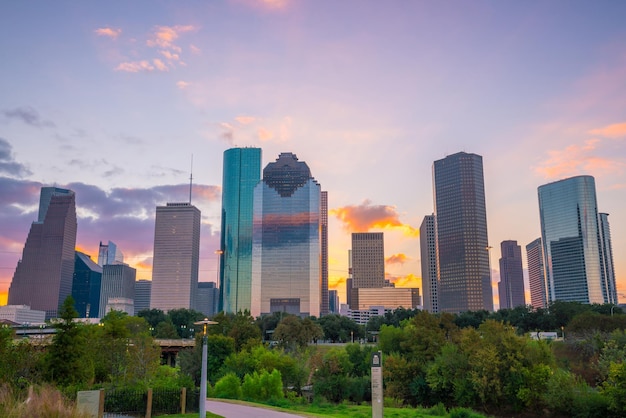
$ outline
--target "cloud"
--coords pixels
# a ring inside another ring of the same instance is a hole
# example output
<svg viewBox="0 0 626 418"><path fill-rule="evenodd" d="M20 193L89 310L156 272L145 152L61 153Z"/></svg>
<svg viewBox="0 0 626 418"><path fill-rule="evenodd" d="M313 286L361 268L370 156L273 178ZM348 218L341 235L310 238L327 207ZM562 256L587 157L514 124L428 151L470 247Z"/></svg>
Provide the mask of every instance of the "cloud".
<svg viewBox="0 0 626 418"><path fill-rule="evenodd" d="M180 53L183 50L173 42L179 38L180 34L183 33L197 30L197 28L191 25L178 25L176 26L157 26L154 31L151 39L147 40L146 44L151 47L158 47Z"/></svg>
<svg viewBox="0 0 626 418"><path fill-rule="evenodd" d="M262 142L266 142L272 139L274 136L272 132L262 127L259 127L257 131L259 140Z"/></svg>
<svg viewBox="0 0 626 418"><path fill-rule="evenodd" d="M395 207L386 205L371 205L371 201L367 200L360 205L350 205L330 210L330 214L333 215L344 224L344 228L350 232L367 232L374 228L403 230L402 231L406 236L419 237L419 230L411 226L401 222Z"/></svg>
<svg viewBox="0 0 626 418"><path fill-rule="evenodd" d="M418 277L411 273L410 273L405 276L398 276L386 275L388 280L392 283L394 283L396 287L403 288L420 288L422 280Z"/></svg>
<svg viewBox="0 0 626 418"><path fill-rule="evenodd" d="M154 59L153 62L157 70L162 71L169 71L169 68L159 59Z"/></svg>
<svg viewBox="0 0 626 418"><path fill-rule="evenodd" d="M186 89L191 83L187 82L180 80L182 81L178 81L176 84L177 87L182 90Z"/></svg>
<svg viewBox="0 0 626 418"><path fill-rule="evenodd" d="M235 132L234 128L231 124L224 122L223 122L219 124L220 130L219 137L226 141L229 145L234 145Z"/></svg>
<svg viewBox="0 0 626 418"><path fill-rule="evenodd" d="M254 8L271 11L279 11L283 10L287 8L290 2L289 0L235 0L236 2L244 4Z"/></svg>
<svg viewBox="0 0 626 418"><path fill-rule="evenodd" d="M386 264L403 264L409 260L410 258L406 255L402 253L398 253L400 254L395 254L385 259Z"/></svg>
<svg viewBox="0 0 626 418"><path fill-rule="evenodd" d="M0 174L5 174L18 177L22 177L27 176L33 174L27 167L22 164L15 161L12 152L12 147L10 143L5 139L0 137Z"/></svg>
<svg viewBox="0 0 626 418"><path fill-rule="evenodd" d="M35 127L53 127L56 125L52 122L47 120L42 119L39 114L36 110L29 106L19 107L12 109L7 109L3 111L4 117L11 119L16 119L20 120L28 125Z"/></svg>
<svg viewBox="0 0 626 418"><path fill-rule="evenodd" d="M198 55L201 53L201 49L198 47L192 44L189 47L192 53Z"/></svg>
<svg viewBox="0 0 626 418"><path fill-rule="evenodd" d="M258 119L257 118L250 116L237 116L235 119L237 122L243 125L248 125L256 121Z"/></svg>
<svg viewBox="0 0 626 418"><path fill-rule="evenodd" d="M150 72L155 70L155 68L150 62L146 60L141 61L127 62L120 63L114 70L119 71L135 73L140 72Z"/></svg>
<svg viewBox="0 0 626 418"><path fill-rule="evenodd" d="M615 174L621 174L626 166L625 162L610 155L603 155L602 141L598 139L589 139L580 144L573 144L559 150L549 150L547 159L535 167L535 171L547 179L560 178L587 173L592 175Z"/></svg>
<svg viewBox="0 0 626 418"><path fill-rule="evenodd" d="M122 33L122 29L116 28L105 27L103 28L99 28L93 31L99 36L103 36L115 39Z"/></svg>
<svg viewBox="0 0 626 418"><path fill-rule="evenodd" d="M624 123L620 123L609 125L605 127L589 131L589 134L609 138L619 138L626 137L626 122Z"/></svg>
<svg viewBox="0 0 626 418"><path fill-rule="evenodd" d="M162 50L158 52L165 57L168 61L178 61L181 59L180 58L179 54L173 53L167 50Z"/></svg>

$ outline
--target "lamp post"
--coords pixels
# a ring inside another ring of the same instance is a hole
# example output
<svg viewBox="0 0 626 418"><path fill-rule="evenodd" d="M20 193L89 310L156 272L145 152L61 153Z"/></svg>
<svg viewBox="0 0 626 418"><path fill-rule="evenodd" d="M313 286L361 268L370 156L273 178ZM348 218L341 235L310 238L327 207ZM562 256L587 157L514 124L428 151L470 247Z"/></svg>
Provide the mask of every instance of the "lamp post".
<svg viewBox="0 0 626 418"><path fill-rule="evenodd" d="M199 418L206 418L206 405L207 383L207 326L210 325L218 324L218 322L208 320L206 317L203 321L194 322L194 325L203 325L203 335L202 340L203 344L202 349L202 356L201 379L200 393L199 406Z"/></svg>

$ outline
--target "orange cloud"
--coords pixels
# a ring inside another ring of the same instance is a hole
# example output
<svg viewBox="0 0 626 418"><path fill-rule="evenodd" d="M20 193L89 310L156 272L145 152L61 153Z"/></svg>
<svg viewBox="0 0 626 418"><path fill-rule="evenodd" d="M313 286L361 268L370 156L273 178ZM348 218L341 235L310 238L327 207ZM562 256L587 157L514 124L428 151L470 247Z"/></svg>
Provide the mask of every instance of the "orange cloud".
<svg viewBox="0 0 626 418"><path fill-rule="evenodd" d="M347 279L346 277L336 276L330 276L329 279L329 288L332 289L336 289L341 286L345 286L345 285Z"/></svg>
<svg viewBox="0 0 626 418"><path fill-rule="evenodd" d="M613 124L602 128L596 129L589 131L590 134L610 138L617 138L626 137L626 122L624 123Z"/></svg>
<svg viewBox="0 0 626 418"><path fill-rule="evenodd" d="M255 117L247 116L239 116L234 119L237 121L237 122L243 125L247 125L252 123L256 121L256 119Z"/></svg>
<svg viewBox="0 0 626 418"><path fill-rule="evenodd" d="M389 257L385 260L386 264L403 264L410 259L403 253L398 253L400 254L395 254Z"/></svg>
<svg viewBox="0 0 626 418"><path fill-rule="evenodd" d="M159 59L154 59L153 62L155 67L160 71L169 71L169 68Z"/></svg>
<svg viewBox="0 0 626 418"><path fill-rule="evenodd" d="M1 292L0 293L0 306L2 306L7 305L8 301L8 291L3 291Z"/></svg>
<svg viewBox="0 0 626 418"><path fill-rule="evenodd" d="M140 72L150 72L155 70L155 68L150 62L146 60L129 62L120 63L115 69L115 71L119 71L135 73Z"/></svg>
<svg viewBox="0 0 626 418"><path fill-rule="evenodd" d="M405 235L415 237L419 237L419 230L411 226L401 222L395 207L384 205L371 205L371 201L367 200L360 205L356 206L346 206L330 210L330 214L335 216L344 223L344 228L350 232L367 232L373 228L402 230Z"/></svg>
<svg viewBox="0 0 626 418"><path fill-rule="evenodd" d="M159 53L165 57L168 61L178 61L181 59L180 58L179 54L173 53L167 50L160 50Z"/></svg>
<svg viewBox="0 0 626 418"><path fill-rule="evenodd" d="M178 25L173 27L167 26L157 26L153 34L153 37L146 42L149 47L159 47L165 49L172 50L180 53L183 50L178 46L174 44L174 41L179 38L181 33L183 33L196 30L197 28L191 25L186 25L184 26Z"/></svg>
<svg viewBox="0 0 626 418"><path fill-rule="evenodd" d="M408 275L404 276L393 276L387 275L387 279L394 283L396 287L405 288L421 288L422 279L418 277L413 274L409 273ZM421 289L420 290L420 296L421 294Z"/></svg>
<svg viewBox="0 0 626 418"><path fill-rule="evenodd" d="M535 171L540 174L549 179L554 178L560 178L584 173L601 174L611 174L620 173L624 170L625 162L599 155L598 147L602 142L598 139L590 139L585 141L582 145L575 144L567 146L565 149L548 151L548 158L540 166L535 167Z"/></svg>
<svg viewBox="0 0 626 418"><path fill-rule="evenodd" d="M263 142L271 140L274 136L271 131L268 130L262 127L257 130L259 140Z"/></svg>
<svg viewBox="0 0 626 418"><path fill-rule="evenodd" d="M103 28L99 28L93 31L99 36L104 36L109 37L113 39L116 39L122 32L122 30L118 28L118 29L107 27Z"/></svg>

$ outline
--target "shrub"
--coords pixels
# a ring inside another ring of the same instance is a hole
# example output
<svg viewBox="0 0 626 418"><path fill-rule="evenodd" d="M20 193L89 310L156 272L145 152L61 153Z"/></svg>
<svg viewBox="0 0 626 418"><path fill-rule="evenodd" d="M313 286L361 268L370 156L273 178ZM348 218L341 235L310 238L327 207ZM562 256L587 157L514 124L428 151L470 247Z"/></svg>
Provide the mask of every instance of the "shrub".
<svg viewBox="0 0 626 418"><path fill-rule="evenodd" d="M238 377L233 373L229 373L217 381L213 390L214 396L218 398L237 399L242 399L242 390L240 381Z"/></svg>

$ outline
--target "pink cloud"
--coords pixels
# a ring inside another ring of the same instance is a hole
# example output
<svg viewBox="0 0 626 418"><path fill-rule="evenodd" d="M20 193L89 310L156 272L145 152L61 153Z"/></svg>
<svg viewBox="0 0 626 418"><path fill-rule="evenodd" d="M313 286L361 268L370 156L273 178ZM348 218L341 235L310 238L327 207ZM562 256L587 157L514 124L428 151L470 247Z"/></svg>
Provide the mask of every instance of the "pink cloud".
<svg viewBox="0 0 626 418"><path fill-rule="evenodd" d="M122 29L116 28L105 27L103 28L99 28L93 31L99 36L103 36L115 39L122 33Z"/></svg>
<svg viewBox="0 0 626 418"><path fill-rule="evenodd" d="M169 71L169 68L159 59L153 59L154 66L160 71Z"/></svg>
<svg viewBox="0 0 626 418"><path fill-rule="evenodd" d="M165 57L168 61L178 61L181 59L180 58L179 54L173 53L167 50L160 50L159 53Z"/></svg>
<svg viewBox="0 0 626 418"><path fill-rule="evenodd" d="M147 45L151 47L158 47L169 50L172 50L180 53L183 50L173 42L183 33L197 30L197 28L191 25L178 25L176 26L157 26L153 33L153 37L147 41Z"/></svg>
<svg viewBox="0 0 626 418"><path fill-rule="evenodd" d="M191 83L187 82L181 80L176 83L176 85L179 89L183 89L187 88L190 84Z"/></svg>
<svg viewBox="0 0 626 418"><path fill-rule="evenodd" d="M247 125L252 123L256 121L256 119L255 117L247 116L239 116L234 119L237 121L237 122L243 125Z"/></svg>
<svg viewBox="0 0 626 418"><path fill-rule="evenodd" d="M120 63L115 69L115 71L121 71L134 73L141 72L149 72L154 71L155 67L147 60L140 61L128 62Z"/></svg>
<svg viewBox="0 0 626 418"><path fill-rule="evenodd" d="M590 139L581 144L572 144L560 150L552 150L548 151L548 158L535 168L536 172L548 179L559 178L586 173L599 175L600 174L622 174L626 165L622 160L601 155L600 147L603 143L598 139Z"/></svg>
<svg viewBox="0 0 626 418"><path fill-rule="evenodd" d="M609 125L605 127L589 131L590 134L610 138L619 138L626 137L626 122L624 123L620 123Z"/></svg>
<svg viewBox="0 0 626 418"><path fill-rule="evenodd" d="M259 127L257 131L259 140L263 142L265 142L271 140L274 136L272 132L262 127Z"/></svg>

